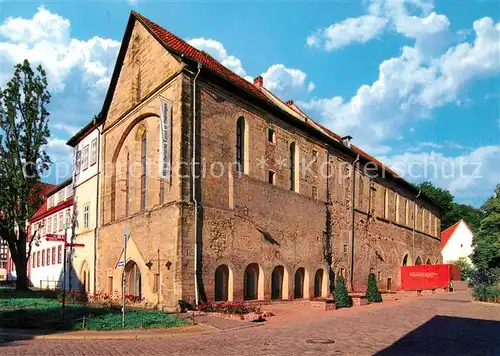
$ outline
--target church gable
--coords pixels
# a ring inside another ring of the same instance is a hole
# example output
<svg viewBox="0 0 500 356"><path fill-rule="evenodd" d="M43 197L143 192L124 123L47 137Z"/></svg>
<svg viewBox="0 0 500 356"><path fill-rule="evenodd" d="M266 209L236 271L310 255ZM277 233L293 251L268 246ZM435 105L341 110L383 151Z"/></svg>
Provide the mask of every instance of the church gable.
<svg viewBox="0 0 500 356"><path fill-rule="evenodd" d="M140 22L134 21L130 37L122 63L119 58L116 65L121 67L112 96L104 127L109 127L122 115L136 105L158 87L164 81L182 69L182 63L167 51L148 31Z"/></svg>

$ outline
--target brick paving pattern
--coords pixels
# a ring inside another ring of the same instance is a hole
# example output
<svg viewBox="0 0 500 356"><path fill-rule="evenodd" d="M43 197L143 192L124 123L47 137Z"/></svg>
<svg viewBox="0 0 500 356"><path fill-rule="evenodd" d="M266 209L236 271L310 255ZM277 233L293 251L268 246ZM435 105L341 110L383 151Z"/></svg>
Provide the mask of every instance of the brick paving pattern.
<svg viewBox="0 0 500 356"><path fill-rule="evenodd" d="M72 341L24 340L0 344L0 355L288 355L493 355L500 355L500 306L477 303L470 303L470 292L459 292L450 294L442 294L344 310L308 314L297 313L295 318L287 314L281 322L277 319L264 326L228 331L217 332L209 335L189 336L158 340L114 340ZM334 344L308 343L312 338L318 341L335 340Z"/></svg>

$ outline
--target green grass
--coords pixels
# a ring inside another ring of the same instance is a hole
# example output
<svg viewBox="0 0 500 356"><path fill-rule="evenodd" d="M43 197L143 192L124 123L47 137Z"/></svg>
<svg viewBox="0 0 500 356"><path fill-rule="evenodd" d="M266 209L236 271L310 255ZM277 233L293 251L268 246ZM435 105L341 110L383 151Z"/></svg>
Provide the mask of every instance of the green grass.
<svg viewBox="0 0 500 356"><path fill-rule="evenodd" d="M85 330L117 330L122 329L121 320L121 312L119 308L114 308L73 304L67 304L65 310L65 317L63 321L61 305L57 299L56 293L38 292L24 292L20 293L10 290L0 290L0 328L38 329L49 330L83 330L83 320L85 316ZM186 320L178 318L174 315L156 311L146 310L142 311L131 311L126 313L126 329L145 328L163 328L183 326L189 324Z"/></svg>
<svg viewBox="0 0 500 356"><path fill-rule="evenodd" d="M126 314L126 324L125 329L148 328L165 328L183 326L189 323L185 320L165 313L150 311L131 311ZM85 329L88 330L115 330L122 329L122 317L120 312L116 313L109 313L93 316L87 319ZM76 329L82 329L81 323Z"/></svg>

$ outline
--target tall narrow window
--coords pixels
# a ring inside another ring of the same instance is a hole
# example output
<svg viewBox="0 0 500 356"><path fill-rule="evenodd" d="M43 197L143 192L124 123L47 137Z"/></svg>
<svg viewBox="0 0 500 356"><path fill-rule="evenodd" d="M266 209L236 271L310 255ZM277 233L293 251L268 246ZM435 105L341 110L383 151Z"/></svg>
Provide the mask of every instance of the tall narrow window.
<svg viewBox="0 0 500 356"><path fill-rule="evenodd" d="M292 191L296 191L296 156L295 158L296 152L296 147L295 143L291 143L289 153L290 174L290 190Z"/></svg>
<svg viewBox="0 0 500 356"><path fill-rule="evenodd" d="M236 161L237 171L240 173L244 173L245 167L244 168L245 160L244 153L245 141L245 125L244 118L240 117L237 122L236 133Z"/></svg>
<svg viewBox="0 0 500 356"><path fill-rule="evenodd" d="M147 187L146 185L147 157L147 134L148 133L144 132L141 142L141 210L145 210L146 206L146 191Z"/></svg>
<svg viewBox="0 0 500 356"><path fill-rule="evenodd" d="M84 148L83 153L82 166L82 170L86 170L88 168L89 162L89 147L87 144Z"/></svg>
<svg viewBox="0 0 500 356"><path fill-rule="evenodd" d="M130 195L130 155L131 154L127 153L126 168L126 194L125 211L125 215L128 216L129 215Z"/></svg>
<svg viewBox="0 0 500 356"><path fill-rule="evenodd" d="M91 143L91 147L90 164L92 165L96 163L97 159L97 139L93 139Z"/></svg>
<svg viewBox="0 0 500 356"><path fill-rule="evenodd" d="M388 219L388 193L387 189L385 189L384 198L384 218Z"/></svg>
<svg viewBox="0 0 500 356"><path fill-rule="evenodd" d="M162 178L160 181L160 204L163 204L165 200L165 182Z"/></svg>
<svg viewBox="0 0 500 356"><path fill-rule="evenodd" d="M409 224L409 201L407 198L405 201L405 225L408 226Z"/></svg>
<svg viewBox="0 0 500 356"><path fill-rule="evenodd" d="M85 204L83 208L83 228L88 228L89 226L89 204Z"/></svg>
<svg viewBox="0 0 500 356"><path fill-rule="evenodd" d="M64 224L63 220L64 216L63 212L60 212L59 215L59 229L60 231L63 230L64 226Z"/></svg>
<svg viewBox="0 0 500 356"><path fill-rule="evenodd" d="M399 196L396 192L395 194L395 222L398 223L399 221Z"/></svg>

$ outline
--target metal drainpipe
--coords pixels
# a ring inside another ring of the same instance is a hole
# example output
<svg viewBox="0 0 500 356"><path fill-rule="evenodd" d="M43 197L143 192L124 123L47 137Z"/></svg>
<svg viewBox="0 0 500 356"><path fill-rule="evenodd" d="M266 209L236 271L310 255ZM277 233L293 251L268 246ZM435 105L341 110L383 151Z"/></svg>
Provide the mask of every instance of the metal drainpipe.
<svg viewBox="0 0 500 356"><path fill-rule="evenodd" d="M98 157L97 158L97 181L96 183L97 187L96 210L96 225L94 229L94 260L93 283L93 290L94 294L96 293L97 279L96 275L97 267L97 249L98 245L97 238L98 240L99 217L99 208L100 186L100 172L101 146L100 148L101 142L101 131L98 125L97 129L98 133L97 152Z"/></svg>
<svg viewBox="0 0 500 356"><path fill-rule="evenodd" d="M353 284L354 276L354 255L355 233L355 188L356 184L355 179L356 175L355 174L355 166L358 161L360 157L358 152L357 158L354 161L352 165L352 197L351 202L352 206L351 237L351 258L350 275L350 279L351 291L354 291L354 282Z"/></svg>
<svg viewBox="0 0 500 356"><path fill-rule="evenodd" d="M419 190L419 191L415 198L414 205L414 220L412 234L412 255L411 257L413 261L414 259L414 247L415 233L417 216L416 211L416 206L417 206L416 202L419 197L421 193L421 190ZM413 262L412 260L412 266L414 263Z"/></svg>
<svg viewBox="0 0 500 356"><path fill-rule="evenodd" d="M194 246L194 273L195 295L195 304L198 305L199 303L198 280L198 232L198 226L197 222L198 218L198 205L199 203L196 197L196 124L196 81L203 65L199 62L197 68L198 70L193 80L193 95L192 99L193 111L193 129L192 146L193 144L192 153L192 197L194 205L194 239L195 237Z"/></svg>

